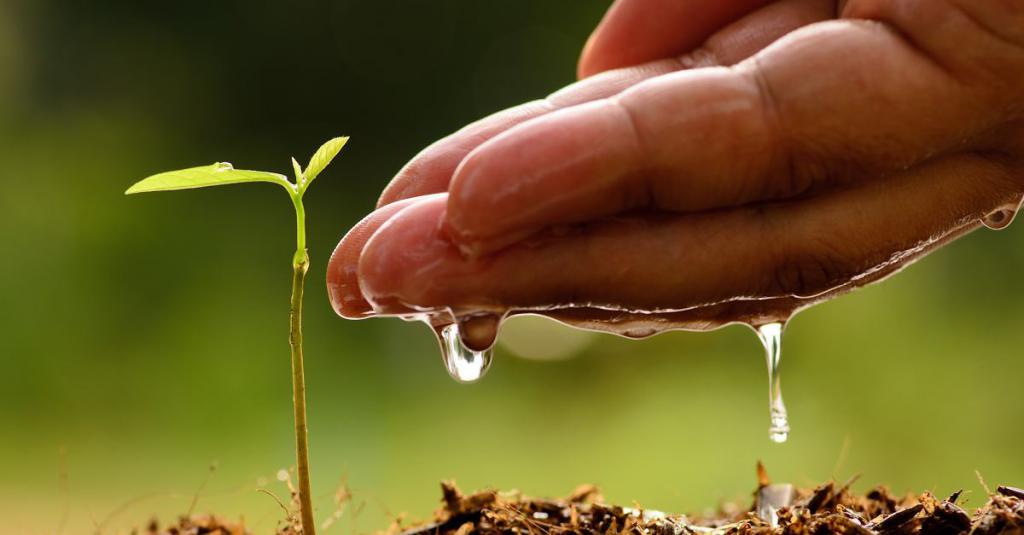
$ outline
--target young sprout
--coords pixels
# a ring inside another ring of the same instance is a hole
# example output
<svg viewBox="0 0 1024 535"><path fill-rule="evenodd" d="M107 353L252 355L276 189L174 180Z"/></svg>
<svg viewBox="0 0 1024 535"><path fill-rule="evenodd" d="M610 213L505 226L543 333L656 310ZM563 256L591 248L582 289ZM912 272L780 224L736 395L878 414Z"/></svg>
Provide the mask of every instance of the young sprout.
<svg viewBox="0 0 1024 535"><path fill-rule="evenodd" d="M288 192L295 210L296 218L296 249L292 261L293 270L290 309L290 337L296 456L296 466L299 483L299 497L302 531L306 535L315 535L315 529L310 491L310 479L302 333L302 305L305 276L309 266L309 258L306 245L303 197L310 184L328 165L348 141L348 137L338 137L325 142L315 153L304 170L293 157L292 162L296 180L292 183L283 175L268 172L234 169L230 163L215 163L210 165L167 172L151 176L131 186L125 194L188 189L251 182L267 182L279 185Z"/></svg>

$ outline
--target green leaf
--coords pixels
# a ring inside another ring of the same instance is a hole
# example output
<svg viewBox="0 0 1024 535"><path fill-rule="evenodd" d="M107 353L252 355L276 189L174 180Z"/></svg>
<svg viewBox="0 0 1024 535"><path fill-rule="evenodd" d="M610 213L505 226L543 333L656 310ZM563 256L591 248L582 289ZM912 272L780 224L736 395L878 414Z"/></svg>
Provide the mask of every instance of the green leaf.
<svg viewBox="0 0 1024 535"><path fill-rule="evenodd" d="M312 182L329 164L348 141L349 137L337 137L328 141L321 146L312 157L304 172L304 178L306 186Z"/></svg>
<svg viewBox="0 0 1024 535"><path fill-rule="evenodd" d="M277 184L291 190L291 185L283 175L268 172L234 169L230 163L219 162L206 166L196 167L172 171L153 175L131 186L125 193L132 194L147 192L166 191L197 188L222 185L253 182L268 182Z"/></svg>
<svg viewBox="0 0 1024 535"><path fill-rule="evenodd" d="M291 164L292 163L295 176L296 183L301 183L303 175L303 171L300 165L293 156L291 160Z"/></svg>

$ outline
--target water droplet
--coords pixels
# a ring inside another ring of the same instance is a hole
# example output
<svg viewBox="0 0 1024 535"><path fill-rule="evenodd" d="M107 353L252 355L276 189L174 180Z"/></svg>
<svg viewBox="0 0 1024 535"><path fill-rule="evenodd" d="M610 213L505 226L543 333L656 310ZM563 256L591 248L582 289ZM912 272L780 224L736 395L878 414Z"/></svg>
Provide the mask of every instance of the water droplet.
<svg viewBox="0 0 1024 535"><path fill-rule="evenodd" d="M1015 218L1019 205L1004 205L991 212L981 219L982 224L988 228L994 230L1001 230L1006 228L1012 223Z"/></svg>
<svg viewBox="0 0 1024 535"><path fill-rule="evenodd" d="M761 325L756 327L757 334L764 347L768 370L770 422L769 437L773 442L780 443L787 441L789 430L788 417L782 396L779 369L778 368L781 355L781 340L784 323L778 322Z"/></svg>
<svg viewBox="0 0 1024 535"><path fill-rule="evenodd" d="M459 317L458 321L460 337L463 345L473 350L481 351L489 349L494 345L502 318L496 314L482 313L473 315Z"/></svg>
<svg viewBox="0 0 1024 535"><path fill-rule="evenodd" d="M486 372L491 364L493 349L490 347L480 350L471 349L464 344L459 323L452 323L435 330L438 334L444 364L450 376L458 382L469 383L479 380Z"/></svg>
<svg viewBox="0 0 1024 535"><path fill-rule="evenodd" d="M771 484L759 488L756 499L756 514L763 521L767 523L773 528L779 527L779 520L778 511L783 508L791 505L794 495L794 489L792 485L788 484Z"/></svg>

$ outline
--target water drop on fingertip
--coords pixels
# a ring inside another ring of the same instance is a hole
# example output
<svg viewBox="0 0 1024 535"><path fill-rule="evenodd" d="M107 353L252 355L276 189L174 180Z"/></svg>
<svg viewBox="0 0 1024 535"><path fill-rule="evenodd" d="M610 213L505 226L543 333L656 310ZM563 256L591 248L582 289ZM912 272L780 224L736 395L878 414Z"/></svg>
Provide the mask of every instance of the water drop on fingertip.
<svg viewBox="0 0 1024 535"><path fill-rule="evenodd" d="M498 331L502 318L495 314L485 313L458 318L458 325L460 338L464 346L472 350L483 351L491 348L495 343Z"/></svg>
<svg viewBox="0 0 1024 535"><path fill-rule="evenodd" d="M469 349L463 342L458 323L453 323L439 328L438 334L444 365L450 376L457 381L463 383L472 383L484 376L491 364L493 351L491 348L480 350Z"/></svg>

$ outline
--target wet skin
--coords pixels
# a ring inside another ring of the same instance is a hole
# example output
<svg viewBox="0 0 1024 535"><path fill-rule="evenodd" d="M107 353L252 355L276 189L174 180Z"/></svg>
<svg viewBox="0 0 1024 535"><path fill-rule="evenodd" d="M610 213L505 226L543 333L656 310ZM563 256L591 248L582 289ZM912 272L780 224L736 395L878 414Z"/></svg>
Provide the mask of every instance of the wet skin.
<svg viewBox="0 0 1024 535"><path fill-rule="evenodd" d="M762 323L785 319L795 310L880 279L976 227L990 212L1017 209L1024 190L1024 0L783 1L621 0L615 3L585 46L579 65L581 81L540 100L500 112L432 144L404 167L384 191L379 206L341 240L329 265L328 286L336 312L348 318L413 314L450 307L457 311L534 311L582 327L641 337L669 328L711 329L730 322Z"/></svg>

